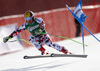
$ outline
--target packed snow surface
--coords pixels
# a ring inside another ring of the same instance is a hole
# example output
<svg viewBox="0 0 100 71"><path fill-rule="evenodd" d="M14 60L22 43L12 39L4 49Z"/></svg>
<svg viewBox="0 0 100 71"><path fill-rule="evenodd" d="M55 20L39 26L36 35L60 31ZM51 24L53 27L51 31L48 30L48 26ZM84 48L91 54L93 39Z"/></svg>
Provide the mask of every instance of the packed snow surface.
<svg viewBox="0 0 100 71"><path fill-rule="evenodd" d="M45 58L27 59L23 59L23 56L26 55L39 55L41 54L40 51L38 51L35 47L31 47L20 51L18 52L13 53L1 56L0 57L0 71L100 71L100 42L97 41L93 36L89 35L90 36L85 36L85 44L89 46L87 47L85 47L85 54L89 56L86 58L69 57L55 57L57 58L53 57ZM75 53L76 54L84 54L83 51L83 45L76 43L70 40L62 40L64 41L56 42L56 43L65 47L71 52ZM49 47L45 45L44 44L44 48L47 49L45 50L50 52L48 53L62 53L58 51L53 48ZM82 42L82 37L77 37L79 38L73 38L71 39L75 40L79 42ZM94 35L96 36L96 37L100 39L100 33ZM17 46L16 44L15 46Z"/></svg>

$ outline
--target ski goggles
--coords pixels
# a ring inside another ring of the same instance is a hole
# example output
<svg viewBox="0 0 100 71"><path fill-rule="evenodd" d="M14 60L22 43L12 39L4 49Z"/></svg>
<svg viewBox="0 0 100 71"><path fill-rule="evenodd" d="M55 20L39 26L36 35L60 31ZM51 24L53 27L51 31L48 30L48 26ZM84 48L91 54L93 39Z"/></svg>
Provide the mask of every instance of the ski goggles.
<svg viewBox="0 0 100 71"><path fill-rule="evenodd" d="M26 17L25 20L27 21L32 19L32 17Z"/></svg>

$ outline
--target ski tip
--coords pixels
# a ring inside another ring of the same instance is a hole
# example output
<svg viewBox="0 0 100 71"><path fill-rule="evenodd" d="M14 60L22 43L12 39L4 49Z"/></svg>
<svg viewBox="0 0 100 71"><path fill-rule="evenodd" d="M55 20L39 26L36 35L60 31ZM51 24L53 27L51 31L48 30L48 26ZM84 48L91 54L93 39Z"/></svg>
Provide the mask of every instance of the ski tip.
<svg viewBox="0 0 100 71"><path fill-rule="evenodd" d="M23 58L26 59L29 57L25 55Z"/></svg>
<svg viewBox="0 0 100 71"><path fill-rule="evenodd" d="M51 57L54 57L56 55L53 53L52 52Z"/></svg>

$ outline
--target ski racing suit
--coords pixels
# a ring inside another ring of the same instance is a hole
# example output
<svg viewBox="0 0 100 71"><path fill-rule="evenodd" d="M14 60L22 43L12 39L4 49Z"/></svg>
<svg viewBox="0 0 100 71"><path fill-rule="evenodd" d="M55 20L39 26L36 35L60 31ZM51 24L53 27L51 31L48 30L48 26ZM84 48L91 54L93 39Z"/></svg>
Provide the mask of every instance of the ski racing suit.
<svg viewBox="0 0 100 71"><path fill-rule="evenodd" d="M67 52L68 54L68 50L61 46L57 44L53 43L52 42L49 36L49 34L48 36L44 28L45 26L45 25L44 21L40 18L35 18L32 24L27 23L27 22L21 25L17 30L10 34L11 39L12 38L21 32L26 29L32 34L29 38L29 40L33 45L34 46L43 53L40 53L43 55L45 52L45 47L44 49L43 44L47 44L46 45L55 49L66 54ZM40 31L41 30L43 31ZM40 32L41 32L41 33L40 34ZM44 34L41 34L42 33Z"/></svg>

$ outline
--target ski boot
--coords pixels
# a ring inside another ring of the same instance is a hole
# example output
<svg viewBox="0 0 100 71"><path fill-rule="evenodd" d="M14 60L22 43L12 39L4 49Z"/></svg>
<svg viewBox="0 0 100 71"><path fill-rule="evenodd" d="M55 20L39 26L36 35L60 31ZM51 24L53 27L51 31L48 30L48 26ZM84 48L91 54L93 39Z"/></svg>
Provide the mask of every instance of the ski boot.
<svg viewBox="0 0 100 71"><path fill-rule="evenodd" d="M64 46L61 51L62 52L65 54L72 54L74 53L68 52L68 51Z"/></svg>
<svg viewBox="0 0 100 71"><path fill-rule="evenodd" d="M45 54L45 50L42 46L39 50L41 51L41 55L44 55Z"/></svg>
<svg viewBox="0 0 100 71"><path fill-rule="evenodd" d="M63 52L65 54L69 53L68 52L68 50L64 47L63 46L61 52Z"/></svg>

